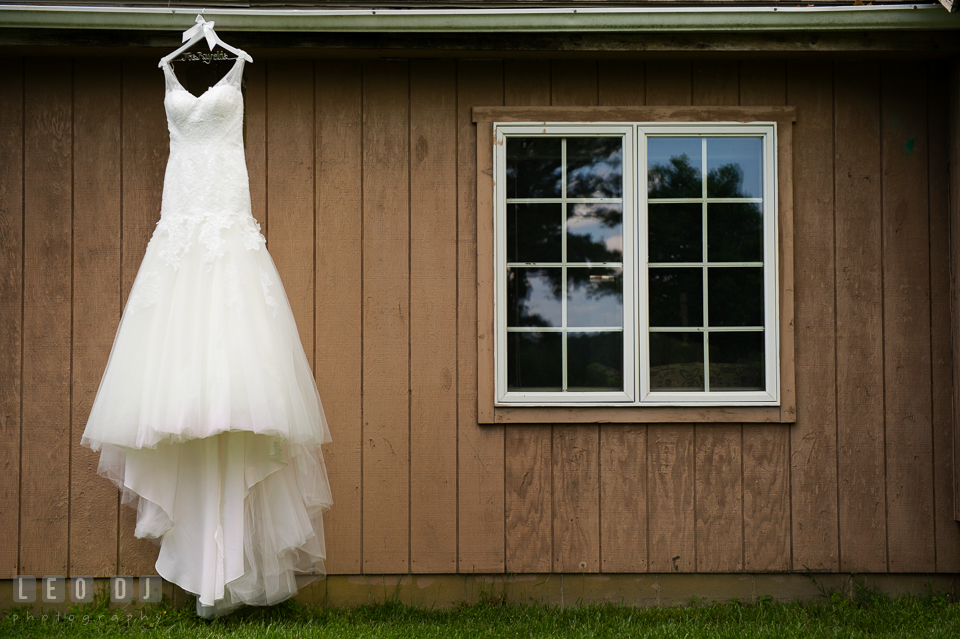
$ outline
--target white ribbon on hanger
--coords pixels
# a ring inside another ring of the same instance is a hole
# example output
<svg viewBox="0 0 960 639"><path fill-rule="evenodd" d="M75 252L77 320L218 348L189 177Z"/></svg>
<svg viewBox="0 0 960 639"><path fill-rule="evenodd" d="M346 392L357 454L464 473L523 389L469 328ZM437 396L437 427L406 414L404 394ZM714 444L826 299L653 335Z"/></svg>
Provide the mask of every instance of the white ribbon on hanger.
<svg viewBox="0 0 960 639"><path fill-rule="evenodd" d="M215 21L205 21L201 15L197 15L194 26L183 32L182 42L186 42L202 31L202 33L208 44L211 51L214 49L218 42L218 38L214 32Z"/></svg>

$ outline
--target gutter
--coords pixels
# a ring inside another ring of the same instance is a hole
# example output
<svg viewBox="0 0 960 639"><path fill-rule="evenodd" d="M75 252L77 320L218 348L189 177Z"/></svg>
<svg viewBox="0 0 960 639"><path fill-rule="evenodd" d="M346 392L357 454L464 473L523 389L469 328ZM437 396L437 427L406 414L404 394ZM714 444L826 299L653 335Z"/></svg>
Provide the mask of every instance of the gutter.
<svg viewBox="0 0 960 639"><path fill-rule="evenodd" d="M624 31L643 32L737 32L788 31L949 30L960 29L960 14L946 12L940 4L897 5L785 7L690 7L466 9L345 9L287 8L279 9L92 6L34 5L0 5L0 28L86 30L182 30L199 11L208 20L216 21L218 30L262 32L540 32L544 33Z"/></svg>

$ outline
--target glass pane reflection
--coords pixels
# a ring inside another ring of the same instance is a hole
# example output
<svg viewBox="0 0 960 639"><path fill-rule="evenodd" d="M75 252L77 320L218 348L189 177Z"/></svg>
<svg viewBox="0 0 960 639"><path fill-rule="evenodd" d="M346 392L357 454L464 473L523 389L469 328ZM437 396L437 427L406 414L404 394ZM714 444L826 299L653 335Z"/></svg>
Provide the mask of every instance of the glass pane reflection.
<svg viewBox="0 0 960 639"><path fill-rule="evenodd" d="M648 176L648 198L697 198L702 196L702 143L700 138L649 137L647 144Z"/></svg>
<svg viewBox="0 0 960 639"><path fill-rule="evenodd" d="M650 268L649 273L649 318L651 327L675 327L694 326L698 327L703 325L703 290L702 283L703 273L702 268Z"/></svg>
<svg viewBox="0 0 960 639"><path fill-rule="evenodd" d="M507 141L507 163L506 170L508 198L535 198L560 197L562 187L561 138L521 138L509 137Z"/></svg>
<svg viewBox="0 0 960 639"><path fill-rule="evenodd" d="M698 203L682 203L678 204L650 204L648 222L648 258L650 262L701 262L703 258L702 249L702 205Z"/></svg>
<svg viewBox="0 0 960 639"><path fill-rule="evenodd" d="M623 241L622 204L569 204L568 208L567 229L567 262L622 262Z"/></svg>
<svg viewBox="0 0 960 639"><path fill-rule="evenodd" d="M707 138L707 167L708 173L707 196L713 198L762 198L762 142L760 137L737 138L725 137L723 138Z"/></svg>
<svg viewBox="0 0 960 639"><path fill-rule="evenodd" d="M751 391L764 390L764 332L711 332L709 336L710 372L710 390L741 391Z"/></svg>
<svg viewBox="0 0 960 639"><path fill-rule="evenodd" d="M508 336L507 360L509 390L534 390L557 391L562 390L562 333L526 332L510 332Z"/></svg>
<svg viewBox="0 0 960 639"><path fill-rule="evenodd" d="M618 198L622 196L622 138L582 137L567 138L566 158L567 162L567 196L578 198Z"/></svg>
<svg viewBox="0 0 960 639"><path fill-rule="evenodd" d="M507 268L507 312L508 326L523 327L539 326L544 327L560 327L562 320L562 310L560 292L561 268Z"/></svg>
<svg viewBox="0 0 960 639"><path fill-rule="evenodd" d="M703 334L698 332L676 332L662 333L652 332L650 336L650 381L651 391L704 391Z"/></svg>
<svg viewBox="0 0 960 639"><path fill-rule="evenodd" d="M562 258L561 233L562 225L562 204L507 204L507 262L560 262Z"/></svg>
<svg viewBox="0 0 960 639"><path fill-rule="evenodd" d="M567 267L567 325L571 327L622 327L623 299L623 287L622 268L587 268Z"/></svg>
<svg viewBox="0 0 960 639"><path fill-rule="evenodd" d="M708 204L707 238L708 242L708 259L712 262L759 262L763 260L762 249L762 214L760 204L756 203Z"/></svg>
<svg viewBox="0 0 960 639"><path fill-rule="evenodd" d="M723 268L708 268L709 326L763 326L763 272L761 267Z"/></svg>
<svg viewBox="0 0 960 639"><path fill-rule="evenodd" d="M621 332L602 332L584 333L570 332L568 336L567 350L568 356L568 391L600 391L623 390L623 337Z"/></svg>

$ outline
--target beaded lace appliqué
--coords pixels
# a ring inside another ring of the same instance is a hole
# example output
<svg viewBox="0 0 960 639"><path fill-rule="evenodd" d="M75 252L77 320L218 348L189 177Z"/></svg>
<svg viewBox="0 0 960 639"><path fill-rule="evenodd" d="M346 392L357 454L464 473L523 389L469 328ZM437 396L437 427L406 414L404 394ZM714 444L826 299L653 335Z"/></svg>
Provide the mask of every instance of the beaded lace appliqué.
<svg viewBox="0 0 960 639"><path fill-rule="evenodd" d="M140 270L130 301L131 310L149 307L157 301L160 291L161 270L166 269L177 271L185 254L195 245L202 249L204 262L208 271L213 268L215 262L222 259L226 255L227 245L223 232L233 227L237 228L243 248L247 250L258 250L266 244L259 223L249 215L226 214L206 215L201 218L186 216L164 216L159 222L148 246L148 255L155 246L157 255L162 263ZM224 269L228 296L228 304L239 309L242 305L239 293L240 288L239 277L235 267ZM269 292L272 283L267 273L261 272L261 288L266 302L276 314L277 303Z"/></svg>

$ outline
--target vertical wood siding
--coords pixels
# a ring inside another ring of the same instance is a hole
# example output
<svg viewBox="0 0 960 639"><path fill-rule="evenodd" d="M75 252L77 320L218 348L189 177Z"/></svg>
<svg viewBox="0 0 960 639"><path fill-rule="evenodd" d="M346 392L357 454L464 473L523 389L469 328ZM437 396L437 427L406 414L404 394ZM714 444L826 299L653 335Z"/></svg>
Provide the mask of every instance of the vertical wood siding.
<svg viewBox="0 0 960 639"><path fill-rule="evenodd" d="M18 58L4 58L0 62L8 70L7 81L0 83L0 355L0 467L0 574L5 577L17 574L19 570L21 460L23 296L23 123L23 61Z"/></svg>
<svg viewBox="0 0 960 639"><path fill-rule="evenodd" d="M953 338L950 313L948 127L950 117L943 63L890 61L514 60L272 61L246 69L246 143L253 207L277 264L319 386L334 440L325 452L336 504L324 521L330 573L758 572L814 569L865 572L960 572L960 537L953 500ZM794 203L797 422L789 425L733 424L479 425L477 421L476 174L491 162L470 116L473 105L796 105ZM78 445L127 295L158 215L167 148L162 75L145 60L8 59L0 97L0 578L19 574L136 574L152 572L157 547L133 536L135 512L121 505L112 483L96 475L97 455Z"/></svg>

